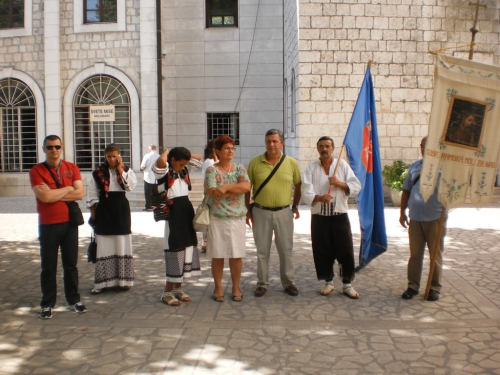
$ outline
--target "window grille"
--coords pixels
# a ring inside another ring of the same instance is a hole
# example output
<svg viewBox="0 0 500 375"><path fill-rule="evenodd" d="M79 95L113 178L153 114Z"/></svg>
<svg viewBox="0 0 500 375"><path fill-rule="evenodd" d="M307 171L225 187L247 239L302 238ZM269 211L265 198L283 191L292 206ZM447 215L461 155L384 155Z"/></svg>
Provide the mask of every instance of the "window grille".
<svg viewBox="0 0 500 375"><path fill-rule="evenodd" d="M233 27L238 25L238 0L206 0L206 27Z"/></svg>
<svg viewBox="0 0 500 375"><path fill-rule="evenodd" d="M37 162L37 150L36 111L35 100L32 92L27 85L18 80L9 78L0 81L0 163L2 172L25 172L30 170Z"/></svg>
<svg viewBox="0 0 500 375"><path fill-rule="evenodd" d="M0 0L0 29L20 28L24 28L24 0Z"/></svg>
<svg viewBox="0 0 500 375"><path fill-rule="evenodd" d="M115 143L120 147L122 159L125 164L130 166L131 160L131 137L130 114L130 102L129 95L126 89L118 80L106 75L98 75L90 78L83 82L76 91L73 104L74 118L74 142L75 162L81 170L93 170L105 161L104 148L111 143ZM106 121L90 122L90 105L115 105L115 121Z"/></svg>
<svg viewBox="0 0 500 375"><path fill-rule="evenodd" d="M208 140L216 138L222 135L227 135L231 137L235 141L235 145L239 145L239 113L207 113L207 128Z"/></svg>
<svg viewBox="0 0 500 375"><path fill-rule="evenodd" d="M94 23L113 22L117 22L117 0L84 0L84 23Z"/></svg>

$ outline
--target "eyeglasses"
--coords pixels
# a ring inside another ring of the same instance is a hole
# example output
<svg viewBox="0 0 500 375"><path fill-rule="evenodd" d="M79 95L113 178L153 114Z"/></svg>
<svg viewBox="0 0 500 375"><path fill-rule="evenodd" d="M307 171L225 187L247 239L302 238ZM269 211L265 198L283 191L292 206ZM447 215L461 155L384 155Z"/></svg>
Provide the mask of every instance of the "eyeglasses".
<svg viewBox="0 0 500 375"><path fill-rule="evenodd" d="M48 145L44 146L45 148L45 149L49 150L53 150L55 148L57 150L59 150L63 147L60 145Z"/></svg>
<svg viewBox="0 0 500 375"><path fill-rule="evenodd" d="M236 147L222 147L222 150L228 151L232 151L234 152L236 151Z"/></svg>

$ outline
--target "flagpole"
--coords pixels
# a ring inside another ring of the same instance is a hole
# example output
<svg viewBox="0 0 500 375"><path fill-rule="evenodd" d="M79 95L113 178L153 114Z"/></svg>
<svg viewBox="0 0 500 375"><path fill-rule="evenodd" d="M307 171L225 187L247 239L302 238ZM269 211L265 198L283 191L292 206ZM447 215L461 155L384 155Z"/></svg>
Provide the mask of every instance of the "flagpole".
<svg viewBox="0 0 500 375"><path fill-rule="evenodd" d="M332 176L336 176L336 173L340 163L341 157L345 149L345 145L342 145L341 149L336 166L335 167L334 172ZM330 185L329 192L328 190L328 195L331 195L332 190L333 186L334 185Z"/></svg>
<svg viewBox="0 0 500 375"><path fill-rule="evenodd" d="M444 220L446 216L446 208L443 206L441 214L438 225L438 229L436 235L433 251L431 255L430 262L430 267L427 284L424 296L424 299L427 300L431 285L432 279L434 273L438 255L441 250L441 238L443 233L444 227ZM442 264L439 265L442 267Z"/></svg>

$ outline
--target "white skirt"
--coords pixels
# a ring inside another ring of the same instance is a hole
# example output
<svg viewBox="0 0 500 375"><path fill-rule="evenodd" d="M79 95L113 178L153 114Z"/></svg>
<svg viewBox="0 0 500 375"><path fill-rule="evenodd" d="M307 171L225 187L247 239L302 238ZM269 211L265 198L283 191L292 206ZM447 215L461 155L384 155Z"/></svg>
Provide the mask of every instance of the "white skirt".
<svg viewBox="0 0 500 375"><path fill-rule="evenodd" d="M208 230L207 253L206 251L207 258L244 258L246 251L246 222L245 217L225 220L217 218L210 214L210 225Z"/></svg>
<svg viewBox="0 0 500 375"><path fill-rule="evenodd" d="M132 235L96 235L97 251L97 260L95 266L95 272L94 287L97 289L107 288L117 286L126 286L130 287L134 285L134 274L132 244Z"/></svg>

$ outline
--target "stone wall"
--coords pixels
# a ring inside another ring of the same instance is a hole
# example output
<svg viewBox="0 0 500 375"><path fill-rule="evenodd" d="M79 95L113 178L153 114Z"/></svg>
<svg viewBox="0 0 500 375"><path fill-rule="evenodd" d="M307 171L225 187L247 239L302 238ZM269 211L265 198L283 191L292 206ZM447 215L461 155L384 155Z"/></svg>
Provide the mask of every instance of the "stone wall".
<svg viewBox="0 0 500 375"><path fill-rule="evenodd" d="M468 47L460 47L471 42L470 28L473 24L474 8L461 0L379 0L375 1L349 0L340 1L320 0L300 0L299 7L300 108L299 121L300 149L297 155L303 167L317 156L312 146L320 135L327 134L333 136L337 146L341 145L351 116L368 61L373 60L372 73L375 89L382 164L387 164L398 158L411 161L419 157L419 143L422 136L426 135L432 99L434 56L428 51L451 47L446 53L467 58ZM487 11L480 9L478 27L480 31L476 37L479 51L473 59L500 65L499 21L500 3L488 0L482 2L488 5Z"/></svg>
<svg viewBox="0 0 500 375"><path fill-rule="evenodd" d="M10 67L23 72L31 76L43 91L44 85L44 68L43 64L44 58L43 19L43 0L33 0L32 27L32 35L28 36L8 37L2 37L2 31L0 31L0 68L6 67Z"/></svg>
<svg viewBox="0 0 500 375"><path fill-rule="evenodd" d="M65 0L60 3L60 8L61 80L62 97L70 80L81 70L91 67L97 62L103 62L124 72L134 83L140 92L140 39L139 35L140 29L140 0L126 0L126 31L102 32L88 32L74 33L74 0Z"/></svg>

